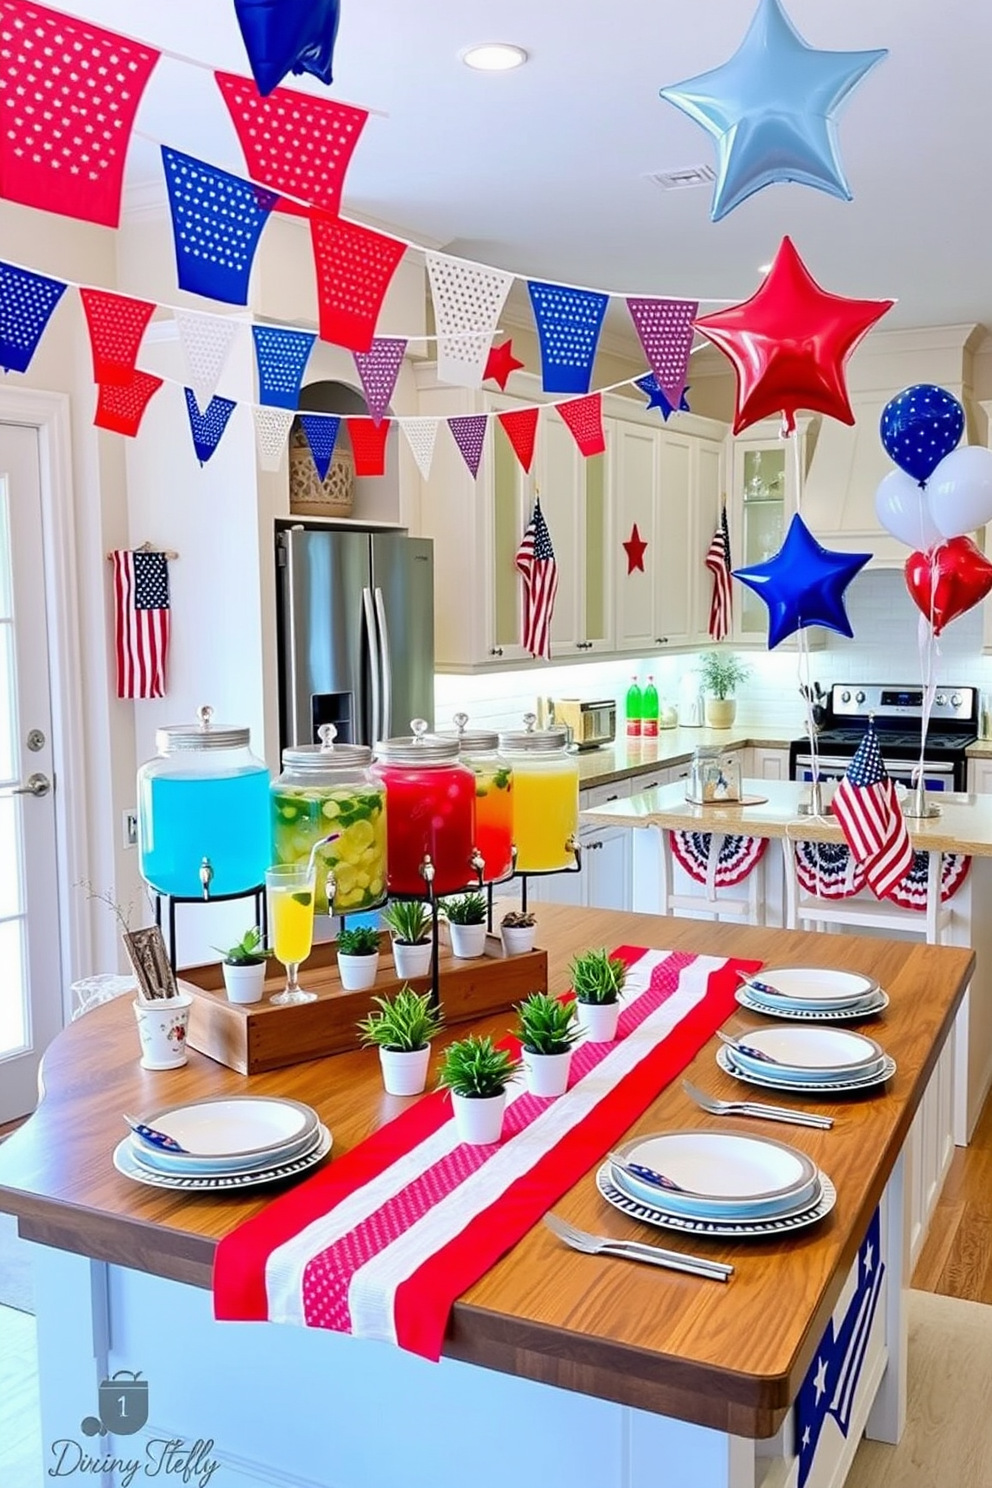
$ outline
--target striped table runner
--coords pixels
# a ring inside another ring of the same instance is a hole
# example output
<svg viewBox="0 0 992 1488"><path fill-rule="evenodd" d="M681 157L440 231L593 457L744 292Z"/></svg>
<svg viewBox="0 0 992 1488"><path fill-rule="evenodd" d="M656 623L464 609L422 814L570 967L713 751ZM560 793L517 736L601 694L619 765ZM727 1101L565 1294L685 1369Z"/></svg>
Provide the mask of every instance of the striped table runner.
<svg viewBox="0 0 992 1488"><path fill-rule="evenodd" d="M761 963L624 946L615 951L629 966L617 1039L613 1044L582 1043L574 1050L568 1092L557 1100L532 1096L518 1083L510 1088L501 1142L479 1147L458 1142L448 1095L432 1092L355 1148L271 1204L220 1242L214 1268L215 1316L223 1320L264 1320L325 1328L390 1342L432 1360L439 1359L448 1316L455 1300L525 1234L559 1198L599 1160L733 1012L740 972L754 972Z"/></svg>

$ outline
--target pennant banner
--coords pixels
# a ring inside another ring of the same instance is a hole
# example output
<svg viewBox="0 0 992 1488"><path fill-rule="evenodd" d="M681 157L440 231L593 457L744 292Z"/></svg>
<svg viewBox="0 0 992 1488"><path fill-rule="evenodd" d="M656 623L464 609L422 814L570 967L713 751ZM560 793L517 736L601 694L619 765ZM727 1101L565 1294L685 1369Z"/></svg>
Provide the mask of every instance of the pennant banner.
<svg viewBox="0 0 992 1488"><path fill-rule="evenodd" d="M278 407L262 407L254 406L253 410L258 458L261 469L265 471L276 472L280 467L288 436L294 417L293 413Z"/></svg>
<svg viewBox="0 0 992 1488"><path fill-rule="evenodd" d="M262 404L295 410L298 404L301 385L311 350L316 338L314 334L268 326L253 325L252 330L259 376L259 400Z"/></svg>
<svg viewBox="0 0 992 1488"><path fill-rule="evenodd" d="M698 313L698 301L628 297L627 306L657 384L673 408L677 408L684 394L693 335L693 323Z"/></svg>
<svg viewBox="0 0 992 1488"><path fill-rule="evenodd" d="M159 54L156 50L74 17L22 0L0 0L0 196L25 205L114 228L119 225L124 166L136 111Z"/></svg>
<svg viewBox="0 0 992 1488"><path fill-rule="evenodd" d="M431 290L438 341L437 354L437 376L441 381L469 387L479 387L483 379L490 348L514 275L495 269L429 252L425 253Z"/></svg>
<svg viewBox="0 0 992 1488"><path fill-rule="evenodd" d="M341 421L340 417L309 414L299 414L299 421L307 440L320 481L326 478L335 446Z"/></svg>
<svg viewBox="0 0 992 1488"><path fill-rule="evenodd" d="M676 404L672 403L658 383L654 373L650 372L634 380L634 385L638 387L649 400L645 408L649 411L656 408L661 412L663 419L666 423L673 412L691 412L686 396L690 387L685 386Z"/></svg>
<svg viewBox="0 0 992 1488"><path fill-rule="evenodd" d="M379 477L385 474L386 441L388 436L390 420L385 419L377 425L369 418L358 417L345 419L351 441L355 464L355 476Z"/></svg>
<svg viewBox="0 0 992 1488"><path fill-rule="evenodd" d="M606 448L602 417L602 395L598 392L581 399L573 400L557 405L557 411L570 430L581 453L586 457L602 454Z"/></svg>
<svg viewBox="0 0 992 1488"><path fill-rule="evenodd" d="M477 477L483 451L488 420L488 416L483 414L470 416L448 417L447 422L457 445L473 478Z"/></svg>
<svg viewBox="0 0 992 1488"><path fill-rule="evenodd" d="M215 396L202 412L192 389L185 386L184 392L194 449L201 466L209 460L224 433L231 414L236 406L235 401Z"/></svg>
<svg viewBox="0 0 992 1488"><path fill-rule="evenodd" d="M533 459L539 412L538 407L530 407L502 412L497 416L524 471L529 473Z"/></svg>
<svg viewBox="0 0 992 1488"><path fill-rule="evenodd" d="M588 394L599 336L608 301L607 294L570 288L552 283L528 281L528 288L540 340L544 392Z"/></svg>
<svg viewBox="0 0 992 1488"><path fill-rule="evenodd" d="M388 406L394 390L407 346L406 340L394 338L380 338L373 341L370 352L357 352L353 354L365 395L370 417L376 425L380 422Z"/></svg>
<svg viewBox="0 0 992 1488"><path fill-rule="evenodd" d="M163 379L139 370L133 370L127 383L99 384L97 405L94 421L95 426L130 437L136 437L146 409L151 399L163 384Z"/></svg>
<svg viewBox="0 0 992 1488"><path fill-rule="evenodd" d="M161 151L172 219L179 287L189 292L227 303L247 306L250 273L259 238L278 197L274 193L263 190L242 179L162 145Z"/></svg>
<svg viewBox="0 0 992 1488"><path fill-rule="evenodd" d="M311 231L318 290L320 339L360 352L368 352L371 348L382 303L396 269L405 251L404 243L357 224L315 213L311 217Z"/></svg>
<svg viewBox="0 0 992 1488"><path fill-rule="evenodd" d="M438 419L429 417L417 417L400 420L400 425L422 476L426 481L430 476L437 433Z"/></svg>
<svg viewBox="0 0 992 1488"><path fill-rule="evenodd" d="M234 0L236 14L253 75L262 94L270 94L288 72L311 73L328 86L333 80L332 63L339 17L339 0L243 0Z"/></svg>
<svg viewBox="0 0 992 1488"><path fill-rule="evenodd" d="M4 371L26 372L52 314L66 288L66 283L0 261L0 364Z"/></svg>
<svg viewBox="0 0 992 1488"><path fill-rule="evenodd" d="M214 395L240 324L237 320L227 317L205 315L177 309L174 316L189 375L189 383L200 407L206 407Z"/></svg>
<svg viewBox="0 0 992 1488"><path fill-rule="evenodd" d="M226 103L244 154L250 178L322 209L338 215L346 172L368 116L365 110L333 101L310 97L298 91L277 88L264 98L250 79L216 71L215 78Z"/></svg>
<svg viewBox="0 0 992 1488"><path fill-rule="evenodd" d="M84 287L80 293L88 326L92 351L94 380L101 384L126 386L131 384L140 345L147 325L157 307L156 303Z"/></svg>

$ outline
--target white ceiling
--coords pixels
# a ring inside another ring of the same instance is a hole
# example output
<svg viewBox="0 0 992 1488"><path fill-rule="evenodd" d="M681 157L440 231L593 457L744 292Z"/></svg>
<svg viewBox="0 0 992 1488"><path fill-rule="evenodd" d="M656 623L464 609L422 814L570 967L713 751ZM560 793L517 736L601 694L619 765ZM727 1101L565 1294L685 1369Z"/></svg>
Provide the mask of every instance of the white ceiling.
<svg viewBox="0 0 992 1488"><path fill-rule="evenodd" d="M645 173L713 161L712 143L702 130L658 97L658 88L718 65L736 51L757 0L342 0L333 95L387 113L370 119L349 172L344 208L460 254L525 274L607 289L735 300L753 292L783 233L791 234L813 275L829 290L861 297L898 297L887 327L992 320L992 4L973 0L785 0L794 23L811 46L845 50L888 47L890 54L856 90L840 122L841 150L855 200L847 204L798 185L766 188L716 225L709 222L710 187L664 194ZM232 71L248 71L231 0L63 0L60 8ZM237 169L240 155L210 73L164 62L154 76L139 116L139 129L191 153ZM520 43L532 60L516 74L481 75L464 68L457 55L467 45L491 39ZM138 141L129 164L132 182L157 169L153 147Z"/></svg>

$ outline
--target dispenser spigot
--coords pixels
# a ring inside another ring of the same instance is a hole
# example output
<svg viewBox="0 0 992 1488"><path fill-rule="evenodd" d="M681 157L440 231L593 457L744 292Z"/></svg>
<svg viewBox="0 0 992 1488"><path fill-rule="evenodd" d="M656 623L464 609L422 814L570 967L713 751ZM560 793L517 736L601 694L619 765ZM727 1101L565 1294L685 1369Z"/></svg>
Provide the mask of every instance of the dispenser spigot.
<svg viewBox="0 0 992 1488"><path fill-rule="evenodd" d="M574 833L567 838L564 848L574 856L577 868L581 870L581 847Z"/></svg>
<svg viewBox="0 0 992 1488"><path fill-rule="evenodd" d="M470 863L477 876L480 888L484 881L483 876L485 868L485 859L477 847L473 847L470 859Z"/></svg>
<svg viewBox="0 0 992 1488"><path fill-rule="evenodd" d="M429 855L425 855L419 867L419 871L421 876L428 885L432 885L434 880L435 872L435 867Z"/></svg>
<svg viewBox="0 0 992 1488"><path fill-rule="evenodd" d="M210 888L214 874L213 868L208 857L204 856L201 861L198 874L202 889L202 896L204 900L209 900L210 896Z"/></svg>

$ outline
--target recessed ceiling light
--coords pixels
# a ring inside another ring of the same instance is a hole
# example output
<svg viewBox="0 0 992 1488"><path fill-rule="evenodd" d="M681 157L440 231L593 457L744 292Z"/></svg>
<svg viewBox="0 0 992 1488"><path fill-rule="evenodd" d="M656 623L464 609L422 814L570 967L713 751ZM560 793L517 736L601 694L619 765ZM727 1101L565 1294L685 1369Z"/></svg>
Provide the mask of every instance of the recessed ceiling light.
<svg viewBox="0 0 992 1488"><path fill-rule="evenodd" d="M773 266L771 262L769 262L758 266L758 272L762 274L767 274L771 270Z"/></svg>
<svg viewBox="0 0 992 1488"><path fill-rule="evenodd" d="M461 60L469 67L476 70L497 72L511 70L521 66L529 59L526 49L513 44L491 42L471 47L460 53Z"/></svg>

